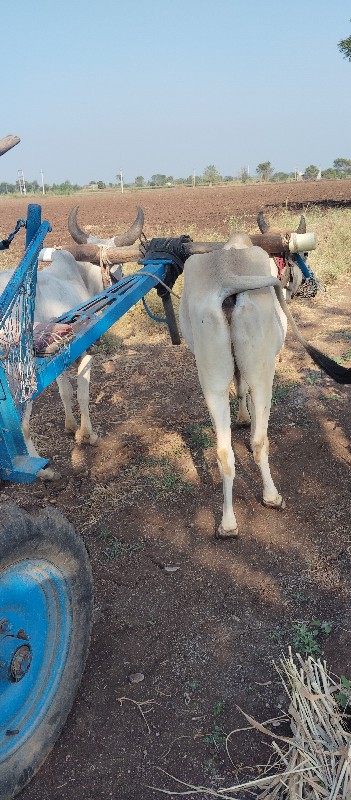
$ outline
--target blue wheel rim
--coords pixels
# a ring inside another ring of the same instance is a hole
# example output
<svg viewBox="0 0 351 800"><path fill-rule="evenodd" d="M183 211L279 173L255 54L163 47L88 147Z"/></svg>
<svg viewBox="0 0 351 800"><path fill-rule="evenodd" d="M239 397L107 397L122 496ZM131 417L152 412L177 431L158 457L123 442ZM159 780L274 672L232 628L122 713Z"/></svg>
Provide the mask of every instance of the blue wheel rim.
<svg viewBox="0 0 351 800"><path fill-rule="evenodd" d="M29 559L15 563L0 573L0 620L6 620L6 624L0 630L0 661L4 668L6 652L13 642L31 651L31 666L18 682L13 682L3 670L0 676L0 764L9 758L31 738L45 717L58 691L70 649L73 625L71 591L63 571L49 561L41 559Z"/></svg>

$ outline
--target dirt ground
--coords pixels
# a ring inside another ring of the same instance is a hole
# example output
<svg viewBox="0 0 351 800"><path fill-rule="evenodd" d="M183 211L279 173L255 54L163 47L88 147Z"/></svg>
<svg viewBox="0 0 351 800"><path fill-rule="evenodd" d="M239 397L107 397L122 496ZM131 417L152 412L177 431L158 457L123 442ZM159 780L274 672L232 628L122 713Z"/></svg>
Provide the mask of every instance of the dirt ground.
<svg viewBox="0 0 351 800"><path fill-rule="evenodd" d="M50 502L60 509L82 535L90 554L95 584L95 618L89 659L77 700L60 739L37 776L21 795L24 800L153 800L161 795L150 786L181 790L162 770L189 783L220 788L253 776L253 767L267 763L272 749L261 734L243 731L233 734L225 751L224 735L247 726L240 708L261 722L280 716L288 704L273 664L292 642L295 625L314 620L331 623L331 633L318 635L318 641L331 670L351 678L350 565L350 391L320 374L289 333L283 361L279 366L270 423L270 458L273 477L287 503L284 513L265 509L261 502L261 482L249 448L249 431L232 425L237 467L234 497L241 538L228 542L215 541L214 531L221 518L222 491L208 415L201 395L193 357L184 345L173 348L162 328L146 323L140 312L130 311L128 325L117 324L114 345L109 338L96 346L91 393L92 421L100 437L98 447L79 447L63 433L63 414L55 384L36 401L32 426L40 454L50 457L63 476L57 484L1 485L2 499L13 499L26 509L39 509ZM80 224L104 235L120 231L131 222L137 205L144 207L147 236L187 232L214 232L225 239L234 219L240 218L254 230L257 210L279 205L299 211L315 205L351 205L351 181L197 190L185 189L62 198L43 198L43 214L54 226L47 243L67 244L66 220L69 210L78 201ZM350 359L350 277L310 300L294 302L292 309L307 339L334 356ZM18 216L25 216L27 202L0 199L1 234L9 233ZM138 684L129 680L136 672L145 676Z"/></svg>

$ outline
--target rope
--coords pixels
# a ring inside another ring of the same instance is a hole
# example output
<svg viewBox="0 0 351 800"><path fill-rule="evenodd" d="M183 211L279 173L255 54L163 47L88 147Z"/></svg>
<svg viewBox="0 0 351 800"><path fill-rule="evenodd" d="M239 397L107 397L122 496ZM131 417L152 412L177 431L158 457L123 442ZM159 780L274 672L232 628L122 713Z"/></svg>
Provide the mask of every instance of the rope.
<svg viewBox="0 0 351 800"><path fill-rule="evenodd" d="M165 287L169 293L170 293L175 296L178 300L180 300L180 296L172 289L169 288L165 282L158 278L158 283ZM142 271L137 271L133 273L132 273L131 277L135 275L139 275L141 276L146 275L155 278L155 275L152 273L144 270Z"/></svg>
<svg viewBox="0 0 351 800"><path fill-rule="evenodd" d="M99 245L99 252L100 268L103 288L106 289L112 285L112 281L110 273L110 269L111 263L108 258L106 251L105 245Z"/></svg>

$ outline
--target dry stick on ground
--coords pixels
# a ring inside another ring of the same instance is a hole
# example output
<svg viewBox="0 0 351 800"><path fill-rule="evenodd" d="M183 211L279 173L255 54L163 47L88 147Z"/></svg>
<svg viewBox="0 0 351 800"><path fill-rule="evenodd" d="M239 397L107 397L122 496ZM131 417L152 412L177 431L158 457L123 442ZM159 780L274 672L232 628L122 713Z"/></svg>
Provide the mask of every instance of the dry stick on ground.
<svg viewBox="0 0 351 800"><path fill-rule="evenodd" d="M143 718L148 730L148 733L151 733L151 729L146 719L145 714L151 712L155 702L154 700L138 701L128 697L121 697L117 699L122 707L124 701L130 702L137 706L140 713ZM142 706L151 706L144 712Z"/></svg>

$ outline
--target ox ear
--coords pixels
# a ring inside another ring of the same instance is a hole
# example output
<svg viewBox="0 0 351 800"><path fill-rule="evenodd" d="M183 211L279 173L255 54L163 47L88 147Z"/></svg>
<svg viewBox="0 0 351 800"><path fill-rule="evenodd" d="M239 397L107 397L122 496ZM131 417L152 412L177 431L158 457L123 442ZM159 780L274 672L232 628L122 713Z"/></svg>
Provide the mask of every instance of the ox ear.
<svg viewBox="0 0 351 800"><path fill-rule="evenodd" d="M299 225L297 229L296 228L296 233L306 233L306 221L304 216L302 215L301 214Z"/></svg>
<svg viewBox="0 0 351 800"><path fill-rule="evenodd" d="M264 218L264 214L263 210L260 210L257 216L257 223L260 230L263 234L267 232L268 231L270 226L267 224Z"/></svg>

